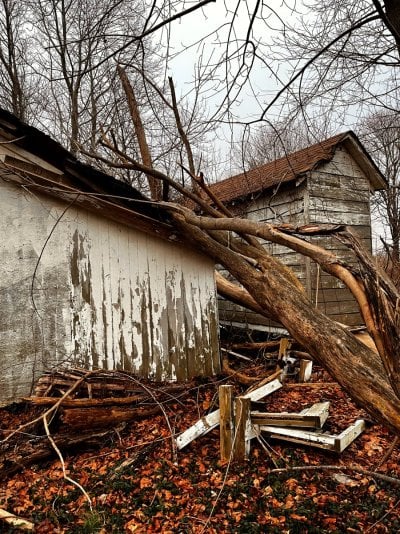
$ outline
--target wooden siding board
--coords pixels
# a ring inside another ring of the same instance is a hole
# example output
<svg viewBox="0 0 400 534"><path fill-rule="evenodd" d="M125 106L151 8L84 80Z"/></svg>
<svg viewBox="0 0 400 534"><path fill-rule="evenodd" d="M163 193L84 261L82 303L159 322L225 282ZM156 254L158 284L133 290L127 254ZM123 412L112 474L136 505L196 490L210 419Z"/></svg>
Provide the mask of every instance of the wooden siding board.
<svg viewBox="0 0 400 534"><path fill-rule="evenodd" d="M364 188L357 189L357 187L348 187L344 188L332 187L315 181L310 188L310 194L314 198L321 198L345 202L369 202L370 197L370 193L369 189L362 189Z"/></svg>
<svg viewBox="0 0 400 534"><path fill-rule="evenodd" d="M219 371L219 363L217 325L203 324L208 321L217 321L213 266L211 261L196 253L189 253L180 245L169 243L136 231L77 207L70 207L56 224L66 205L52 198L26 194L17 185L0 183L5 216L0 220L0 230L3 238L0 248L2 259L0 270L0 399L5 400L28 394L33 377L61 361L88 366L133 370L141 375L172 379L179 372L181 379L189 378L187 360L191 353L196 374L204 374L210 370ZM43 248L34 283L33 296L39 313L32 308L31 295L32 275ZM167 290L172 274L177 282L170 289L170 298L168 303ZM172 351L179 356L175 366L169 358ZM188 331L182 333L184 320ZM186 345L190 340L190 352ZM46 244L53 227L54 231Z"/></svg>
<svg viewBox="0 0 400 534"><path fill-rule="evenodd" d="M365 191L370 191L371 187L369 181L362 173L357 175L352 176L351 174L344 172L336 173L332 173L329 164L326 164L316 169L310 173L311 181L309 181L308 186L310 192L319 187L327 187L333 190L345 189L352 190L356 188Z"/></svg>
<svg viewBox="0 0 400 534"><path fill-rule="evenodd" d="M342 213L338 212L322 212L319 210L315 210L310 208L310 223L320 224L324 224L328 223L333 224L344 224L344 218ZM365 214L347 213L345 224L352 226L367 226L370 222L370 218L369 214Z"/></svg>
<svg viewBox="0 0 400 534"><path fill-rule="evenodd" d="M329 162L324 165L324 171L332 174L336 174L342 176L346 176L350 178L366 178L363 172L359 166L344 147L338 147L335 152L334 158Z"/></svg>
<svg viewBox="0 0 400 534"><path fill-rule="evenodd" d="M320 211L324 214L329 213L338 213L341 215L342 219L350 213L356 215L358 214L363 215L369 215L369 203L367 202L360 201L340 200L328 198L319 198L311 196L310 199L310 210L316 212Z"/></svg>

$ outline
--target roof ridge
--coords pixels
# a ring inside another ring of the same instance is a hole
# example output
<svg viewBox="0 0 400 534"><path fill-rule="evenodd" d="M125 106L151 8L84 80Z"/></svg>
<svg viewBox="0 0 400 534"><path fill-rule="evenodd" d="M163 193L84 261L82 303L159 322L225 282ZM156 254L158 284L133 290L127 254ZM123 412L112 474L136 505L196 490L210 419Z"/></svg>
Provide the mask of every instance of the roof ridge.
<svg viewBox="0 0 400 534"><path fill-rule="evenodd" d="M289 153L282 157L268 162L262 165L227 178L210 186L214 194L216 194L221 201L228 202L275 186L281 183L289 182L314 169L320 164L331 160L335 153L337 146L343 142L346 138L350 137L359 144L359 140L353 131L348 130L293 152Z"/></svg>

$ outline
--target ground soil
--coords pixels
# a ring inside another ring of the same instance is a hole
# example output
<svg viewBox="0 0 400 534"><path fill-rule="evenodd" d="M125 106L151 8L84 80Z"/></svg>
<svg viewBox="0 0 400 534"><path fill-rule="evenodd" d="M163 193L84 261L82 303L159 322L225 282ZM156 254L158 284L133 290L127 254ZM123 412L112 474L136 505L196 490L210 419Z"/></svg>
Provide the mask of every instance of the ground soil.
<svg viewBox="0 0 400 534"><path fill-rule="evenodd" d="M400 450L396 447L384 463L379 465L396 437L381 426L369 422L367 430L340 455L335 453L279 441L253 441L249 460L243 464L223 463L219 460L219 433L218 428L198 439L181 451L175 452L170 433L178 434L216 406L218 385L228 380L222 378L197 383L164 407L166 413L130 423L121 431L110 432L101 449L62 451L68 476L79 484L87 493L64 478L61 461L57 459L29 467L0 482L0 507L35 524L36 533L148 533L152 532L173 533L343 533L398 533L400 529ZM336 434L360 417L366 417L324 371L317 369L313 374L312 381L330 383L319 387L285 387L266 398L262 408L268 411L299 411L316 402L329 400L331 404L326 430ZM31 406L25 405L17 408L3 408L0 412L1 429L14 428L33 415ZM0 532L20 532L1 521ZM385 481L369 472L387 475L399 481ZM331 471L320 466L342 466L342 471ZM295 467L309 467L311 470L295 471ZM236 384L236 394L244 390Z"/></svg>

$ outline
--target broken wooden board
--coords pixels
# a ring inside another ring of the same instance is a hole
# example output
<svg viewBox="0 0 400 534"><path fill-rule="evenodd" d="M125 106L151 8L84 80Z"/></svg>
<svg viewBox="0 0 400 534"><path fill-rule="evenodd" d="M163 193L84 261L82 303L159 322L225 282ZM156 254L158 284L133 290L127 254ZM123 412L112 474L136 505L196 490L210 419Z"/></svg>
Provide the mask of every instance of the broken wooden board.
<svg viewBox="0 0 400 534"><path fill-rule="evenodd" d="M302 359L300 361L299 375L299 379L298 377L300 383L308 382L310 380L312 372L313 364L312 360L308 360Z"/></svg>
<svg viewBox="0 0 400 534"><path fill-rule="evenodd" d="M365 421L360 419L351 425L341 433L337 435L331 435L327 433L324 433L277 427L260 425L259 427L260 431L268 433L270 437L281 439L297 443L325 449L340 453L362 433L365 428Z"/></svg>
<svg viewBox="0 0 400 534"><path fill-rule="evenodd" d="M195 439L207 433L219 425L220 415L220 410L218 409L200 419L193 425L177 437L176 440L177 449L180 450L186 446ZM258 401L282 387L281 382L277 379L276 379L266 384L243 395L244 398L248 398L252 401Z"/></svg>
<svg viewBox="0 0 400 534"><path fill-rule="evenodd" d="M252 424L259 425L280 426L291 426L305 428L321 428L327 419L329 414L329 402L323 402L315 404L309 408L303 410L299 413L290 413L284 412L280 413L276 413L253 411L251 413L251 418Z"/></svg>

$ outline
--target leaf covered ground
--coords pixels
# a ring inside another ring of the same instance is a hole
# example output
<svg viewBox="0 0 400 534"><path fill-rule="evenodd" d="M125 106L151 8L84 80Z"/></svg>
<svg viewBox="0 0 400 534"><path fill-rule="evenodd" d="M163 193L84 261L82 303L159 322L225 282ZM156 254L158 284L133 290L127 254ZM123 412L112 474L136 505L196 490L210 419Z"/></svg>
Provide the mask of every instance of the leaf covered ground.
<svg viewBox="0 0 400 534"><path fill-rule="evenodd" d="M287 442L253 440L250 458L245 464L222 463L219 459L219 433L217 429L196 440L174 456L170 431L178 434L215 407L219 382L214 380L193 386L164 408L166 413L131 423L122 431L111 433L101 449L85 449L63 452L67 476L82 487L75 485L64 478L61 461L57 459L27 468L0 483L0 507L33 522L37 533L188 533L294 533L369 532L373 533L400 532L400 486L369 473L374 472L400 479L400 450L396 447L386 461L380 465L395 437L384 428L370 423L366 431L340 455ZM265 411L298 411L316 402L330 400L330 416L325 426L330 433L338 433L363 414L355 407L339 386L330 382L322 387L284 387L264 400ZM2 409L0 415L2 427L13 428L31 416L30 406L20 407L16 410ZM0 532L18 532L1 521ZM333 471L319 466L342 466L342 471ZM320 376L314 375L313 380L330 379L321 372ZM306 470L293 470L297 467L311 468Z"/></svg>

